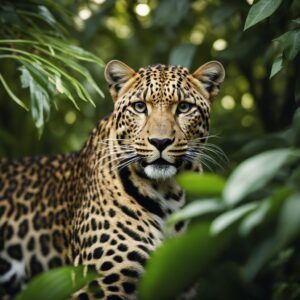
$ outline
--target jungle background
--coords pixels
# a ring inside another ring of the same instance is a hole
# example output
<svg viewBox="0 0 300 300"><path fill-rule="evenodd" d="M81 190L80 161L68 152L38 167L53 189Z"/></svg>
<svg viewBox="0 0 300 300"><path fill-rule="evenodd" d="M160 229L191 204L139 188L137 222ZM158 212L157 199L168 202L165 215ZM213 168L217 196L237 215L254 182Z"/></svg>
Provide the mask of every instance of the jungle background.
<svg viewBox="0 0 300 300"><path fill-rule="evenodd" d="M134 68L156 63L184 65L191 70L210 60L220 60L225 67L226 77L219 95L212 103L211 127L209 143L215 145L207 149L212 157L205 162L206 175L184 174L177 178L187 191L189 202L186 208L172 216L167 224L171 225L182 220L190 220L190 227L186 234L168 241L153 254L139 288L140 299L172 299L196 280L200 299L300 299L300 267L299 246L300 218L300 169L299 165L300 125L300 0L206 0L161 0L93 0L88 1L70 0L36 0L20 1L0 1L0 157L18 158L27 155L62 153L80 149L96 122L114 108L103 74L105 63L112 59L119 59ZM63 299L66 295L52 295L60 289L51 287L48 280L45 296Z"/></svg>

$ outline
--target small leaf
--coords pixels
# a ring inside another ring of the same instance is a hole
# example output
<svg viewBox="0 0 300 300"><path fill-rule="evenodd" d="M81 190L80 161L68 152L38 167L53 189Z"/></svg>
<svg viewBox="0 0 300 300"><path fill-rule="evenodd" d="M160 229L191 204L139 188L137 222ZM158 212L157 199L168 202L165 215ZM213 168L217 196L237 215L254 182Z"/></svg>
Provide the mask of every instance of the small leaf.
<svg viewBox="0 0 300 300"><path fill-rule="evenodd" d="M21 79L22 88L29 88L30 92L31 100L31 111L33 119L37 128L40 129L40 134L46 120L48 120L49 115L50 111L50 100L48 92L37 82L26 67L23 66L19 68L21 72L20 80Z"/></svg>
<svg viewBox="0 0 300 300"><path fill-rule="evenodd" d="M245 218L242 222L239 228L239 232L242 236L246 236L257 226L263 222L266 215L270 207L270 201L271 200L267 199L261 202L257 208L257 209L252 212L247 216Z"/></svg>
<svg viewBox="0 0 300 300"><path fill-rule="evenodd" d="M261 153L257 155L246 160L237 167L231 175L228 180L223 194L224 200L227 204L233 205L237 203L250 193L255 191L261 188L266 184L276 175L278 171L283 165L287 161L288 157L292 154L292 150L286 149L278 149Z"/></svg>
<svg viewBox="0 0 300 300"><path fill-rule="evenodd" d="M258 203L249 203L237 208L236 208L224 213L219 216L212 222L211 226L210 231L212 235L216 235L223 231L231 225L240 219L246 214L258 207Z"/></svg>
<svg viewBox="0 0 300 300"><path fill-rule="evenodd" d="M40 274L33 278L25 289L21 293L17 295L16 300L30 300L34 299L53 300L64 300L70 297L73 293L77 291L89 282L99 277L99 274L89 272L87 275L84 275L84 267L74 267L69 266L65 267L61 267L56 269L53 269L45 273Z"/></svg>
<svg viewBox="0 0 300 300"><path fill-rule="evenodd" d="M215 200L216 199L202 199L204 200L200 200L194 201L189 204L179 211L171 215L167 222L168 226L176 223L180 221L187 220L192 218L201 216L209 213L218 212L224 209L224 205L221 203L219 199Z"/></svg>
<svg viewBox="0 0 300 300"><path fill-rule="evenodd" d="M203 196L208 196L217 197L221 195L225 184L225 179L220 176L215 175L206 173L207 174L201 174L193 172L185 172L177 176L177 181L180 186L189 194L187 195L193 195L198 197Z"/></svg>
<svg viewBox="0 0 300 300"><path fill-rule="evenodd" d="M276 58L273 63L270 76L270 79L274 76L282 69L283 65L282 66L283 61L283 58L281 54L280 56L276 57Z"/></svg>
<svg viewBox="0 0 300 300"><path fill-rule="evenodd" d="M198 277L208 268L211 263L223 250L230 236L226 235L218 236L217 238L213 237L209 234L209 224L202 223L191 228L183 235L167 241L153 253L146 266L146 270L141 280L139 287L139 295L138 299L147 300L160 299L158 300L176 299L186 288L190 288L195 282Z"/></svg>
<svg viewBox="0 0 300 300"><path fill-rule="evenodd" d="M300 50L300 29L294 29L296 30L291 30L287 32L275 39L273 40L278 42L280 42L279 43L283 49L283 53L286 58L290 60L293 60L299 52Z"/></svg>
<svg viewBox="0 0 300 300"><path fill-rule="evenodd" d="M39 7L38 5L39 13L48 24L52 26L56 24L56 20L55 19L47 7L43 6L40 5Z"/></svg>
<svg viewBox="0 0 300 300"><path fill-rule="evenodd" d="M260 0L251 7L247 16L244 28L244 31L249 28L268 17L272 15L278 8L282 2L282 0Z"/></svg>

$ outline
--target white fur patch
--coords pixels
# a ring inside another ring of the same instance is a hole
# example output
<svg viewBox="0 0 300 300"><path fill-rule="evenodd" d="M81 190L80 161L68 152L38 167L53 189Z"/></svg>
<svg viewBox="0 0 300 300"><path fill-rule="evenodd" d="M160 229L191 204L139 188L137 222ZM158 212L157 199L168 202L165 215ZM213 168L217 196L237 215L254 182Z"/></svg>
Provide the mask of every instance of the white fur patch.
<svg viewBox="0 0 300 300"><path fill-rule="evenodd" d="M11 267L9 271L2 276L0 278L0 283L7 281L11 276L16 275L16 281L18 281L23 280L21 279L25 277L25 265L24 261L18 262L20 261L13 260L9 260L9 259L7 260L11 263Z"/></svg>
<svg viewBox="0 0 300 300"><path fill-rule="evenodd" d="M147 176L152 179L166 179L175 175L177 171L177 170L174 166L164 165L147 165L144 170Z"/></svg>

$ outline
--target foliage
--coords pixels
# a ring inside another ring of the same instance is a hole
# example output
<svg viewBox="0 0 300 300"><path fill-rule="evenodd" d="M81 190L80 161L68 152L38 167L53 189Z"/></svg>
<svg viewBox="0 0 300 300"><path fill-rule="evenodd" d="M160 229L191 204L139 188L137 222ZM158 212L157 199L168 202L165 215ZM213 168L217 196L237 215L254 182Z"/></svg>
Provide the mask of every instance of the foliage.
<svg viewBox="0 0 300 300"><path fill-rule="evenodd" d="M22 88L28 88L30 92L30 108L32 117L37 128L41 132L44 126L45 121L49 120L50 108L57 100L61 94L65 95L78 109L77 98L94 104L89 92L86 87L81 83L84 78L102 97L103 93L95 82L87 68L77 62L86 61L96 64L100 67L103 67L103 62L94 55L72 44L72 40L68 37L68 32L55 15L59 13L61 18L70 25L74 23L71 16L62 4L51 1L39 1L39 5L34 1L27 1L25 4L18 1L11 1L9 2L3 2L0 6L1 35L0 46L0 59L3 60L16 62L16 68L21 72L20 79ZM2 74L0 74L0 80L10 97L18 104L28 111L28 104L25 104L11 89Z"/></svg>
<svg viewBox="0 0 300 300"><path fill-rule="evenodd" d="M62 267L51 270L49 272L41 274L35 277L30 283L16 298L16 300L30 300L35 299L54 300L52 299L60 300L64 300L70 297L73 293L77 291L93 280L94 280L100 275L95 273L90 272L84 275L84 270L83 266L77 267L66 266L68 267Z"/></svg>
<svg viewBox="0 0 300 300"><path fill-rule="evenodd" d="M240 299L245 297L255 299L297 299L300 287L296 282L298 269L288 274L288 278L280 278L281 274L288 264L298 260L299 246L295 241L300 236L300 221L299 217L300 205L299 177L300 149L293 141L295 137L299 135L299 123L300 109L295 114L295 122L291 129L290 147L274 150L270 150L254 156L243 162L234 170L227 180L221 194L219 186L215 182L223 182L223 178L213 180L210 174L198 175L189 173L180 175L179 180L194 200L181 210L170 217L167 226L173 226L178 222L184 220L193 221L186 233L181 236L166 241L151 257L140 285L140 299L173 299L198 281L199 299L221 299L221 292L215 282L221 283L226 278L227 290L235 290L237 282L241 290L237 289L229 299ZM207 198L206 190L212 193L214 189L216 198ZM281 289L286 280L291 280L289 288ZM222 273L215 273L211 270L224 268ZM264 276L268 277L267 287ZM235 280L230 281L232 274ZM284 260L280 260L282 256L286 256ZM194 196L197 190L199 195Z"/></svg>
<svg viewBox="0 0 300 300"><path fill-rule="evenodd" d="M275 39L273 40L279 43L280 49L279 53L276 58L272 66L271 74L270 76L271 78L277 74L282 68L284 60L294 60L300 50L300 18L289 21L292 29L283 34ZM263 20L269 17L279 8L283 1L281 0L260 0L252 6L247 17L244 29L245 30Z"/></svg>

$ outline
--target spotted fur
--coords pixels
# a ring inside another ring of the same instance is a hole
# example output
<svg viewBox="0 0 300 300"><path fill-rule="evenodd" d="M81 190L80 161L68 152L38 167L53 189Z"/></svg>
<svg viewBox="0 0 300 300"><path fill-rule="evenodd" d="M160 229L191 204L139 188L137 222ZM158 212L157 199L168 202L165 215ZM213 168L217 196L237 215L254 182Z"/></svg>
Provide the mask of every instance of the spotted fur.
<svg viewBox="0 0 300 300"><path fill-rule="evenodd" d="M36 274L61 265L84 265L102 274L102 277L74 295L78 299L136 299L136 287L138 279L151 252L161 244L165 237L164 222L168 216L184 205L184 193L174 180L174 175L184 169L191 169L201 171L198 152L192 153L190 140L202 144L208 135L211 98L216 95L224 78L223 66L217 62L208 63L198 69L192 74L185 68L178 66L155 65L140 69L136 72L122 62L112 60L106 67L105 74L115 105L114 111L107 117L101 120L98 125L91 133L82 150L72 154L44 157L26 158L19 160L1 159L0 164L0 281L2 296L12 297ZM174 228L174 232L179 232L184 228L183 224L177 224ZM102 292L96 289L100 284Z"/></svg>

